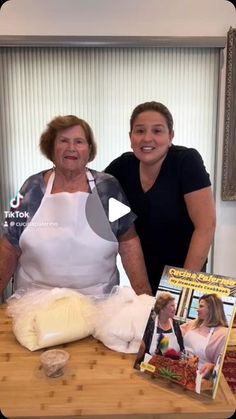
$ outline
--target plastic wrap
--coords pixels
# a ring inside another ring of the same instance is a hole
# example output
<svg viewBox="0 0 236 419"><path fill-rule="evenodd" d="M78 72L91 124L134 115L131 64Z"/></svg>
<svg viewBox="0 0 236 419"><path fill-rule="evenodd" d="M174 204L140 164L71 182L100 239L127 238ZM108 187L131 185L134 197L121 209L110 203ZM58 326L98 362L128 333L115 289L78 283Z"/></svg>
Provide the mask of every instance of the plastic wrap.
<svg viewBox="0 0 236 419"><path fill-rule="evenodd" d="M137 296L133 289L126 287L114 287L112 293L106 298L97 302L97 310L94 329L93 336L101 341L106 346L111 349L119 352L132 353L137 353L140 345L149 314L155 302L155 298L147 295L141 295Z"/></svg>
<svg viewBox="0 0 236 419"><path fill-rule="evenodd" d="M23 290L17 291L13 296L8 299L7 314L13 318L13 331L19 343L32 351L42 348L56 345L81 339L93 333L96 306L90 298L79 293L79 292L64 288L54 288L52 289L43 289L31 290L25 293Z"/></svg>

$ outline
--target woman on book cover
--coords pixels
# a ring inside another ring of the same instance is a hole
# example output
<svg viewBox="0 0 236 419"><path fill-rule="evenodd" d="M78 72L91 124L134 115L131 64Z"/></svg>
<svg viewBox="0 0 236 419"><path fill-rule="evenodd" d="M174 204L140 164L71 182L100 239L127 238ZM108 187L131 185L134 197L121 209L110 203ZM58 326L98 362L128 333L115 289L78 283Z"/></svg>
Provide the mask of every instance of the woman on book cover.
<svg viewBox="0 0 236 419"><path fill-rule="evenodd" d="M184 348L183 338L179 324L174 318L176 307L175 299L170 292L161 292L157 298L154 308L151 312L144 334L137 359L137 364L143 360L147 362L156 354L168 356L174 359L179 359Z"/></svg>
<svg viewBox="0 0 236 419"><path fill-rule="evenodd" d="M223 306L222 300L215 294L205 294L199 299L198 318L181 325L181 329L184 339L185 352L193 354L199 358L198 365L198 369L202 377L209 378L214 369L218 359L223 353L226 342L228 330L228 326Z"/></svg>

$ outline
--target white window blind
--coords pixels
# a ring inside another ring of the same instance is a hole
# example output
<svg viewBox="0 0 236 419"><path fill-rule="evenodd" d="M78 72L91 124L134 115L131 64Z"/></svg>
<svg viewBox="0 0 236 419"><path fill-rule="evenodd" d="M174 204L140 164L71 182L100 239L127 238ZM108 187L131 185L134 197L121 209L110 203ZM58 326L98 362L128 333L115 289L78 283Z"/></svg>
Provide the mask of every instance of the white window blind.
<svg viewBox="0 0 236 419"><path fill-rule="evenodd" d="M141 102L153 100L163 102L173 114L175 134L174 143L194 147L200 151L213 182L214 176L214 166L219 63L219 48L159 48L151 47L119 48L39 47L12 47L0 49L0 142L1 146L0 163L0 219L2 224L4 217L4 210L8 209L10 199L14 196L25 179L30 175L51 166L50 162L40 155L38 144L40 135L47 123L56 115L75 114L87 120L93 129L98 146L98 156L89 166L99 170L103 169L113 158L130 149L129 142L129 118L133 108Z"/></svg>

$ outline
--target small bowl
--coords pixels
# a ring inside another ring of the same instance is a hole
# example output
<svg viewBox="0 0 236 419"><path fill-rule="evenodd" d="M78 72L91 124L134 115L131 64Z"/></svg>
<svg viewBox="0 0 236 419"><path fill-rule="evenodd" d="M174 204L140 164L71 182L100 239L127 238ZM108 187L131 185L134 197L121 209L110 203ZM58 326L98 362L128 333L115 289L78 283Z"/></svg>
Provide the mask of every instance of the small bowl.
<svg viewBox="0 0 236 419"><path fill-rule="evenodd" d="M64 368L70 356L69 353L63 350L59 349L54 349L46 351L40 356L40 360L44 370L47 376L53 378L58 377L64 374Z"/></svg>

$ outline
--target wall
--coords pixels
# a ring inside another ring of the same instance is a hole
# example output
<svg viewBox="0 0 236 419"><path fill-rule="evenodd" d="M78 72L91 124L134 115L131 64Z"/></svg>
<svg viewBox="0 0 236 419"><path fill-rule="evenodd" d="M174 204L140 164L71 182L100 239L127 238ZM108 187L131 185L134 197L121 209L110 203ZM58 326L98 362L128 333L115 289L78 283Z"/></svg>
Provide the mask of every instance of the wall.
<svg viewBox="0 0 236 419"><path fill-rule="evenodd" d="M226 36L229 26L236 27L236 12L233 4L225 0L149 0L145 2L139 0L23 0L9 0L3 6L0 13L0 42L10 36L56 35L65 36L149 36L172 37L194 37L198 36L217 37ZM213 269L215 273L236 276L236 202L223 202L220 197L221 191L221 178L224 112L225 51L222 55L222 67L220 77L219 112L218 129L218 140L216 162L216 198L218 222L213 253Z"/></svg>
<svg viewBox="0 0 236 419"><path fill-rule="evenodd" d="M140 0L23 0L10 0L3 5L0 17L0 35L95 35L99 36L106 35L121 36L125 35L136 36L224 36L230 26L235 26L236 16L233 4L225 0L148 0L144 2Z"/></svg>

